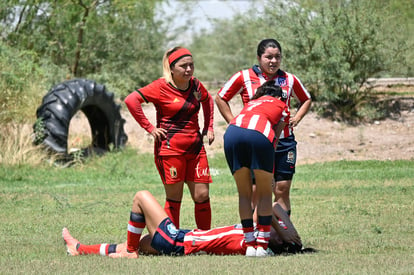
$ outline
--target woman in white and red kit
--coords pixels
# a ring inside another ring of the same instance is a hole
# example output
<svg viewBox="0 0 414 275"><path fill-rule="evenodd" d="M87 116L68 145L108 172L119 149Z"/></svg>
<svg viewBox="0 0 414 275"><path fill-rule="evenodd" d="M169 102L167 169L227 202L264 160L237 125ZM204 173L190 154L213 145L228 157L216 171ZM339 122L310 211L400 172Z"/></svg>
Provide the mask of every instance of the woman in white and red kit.
<svg viewBox="0 0 414 275"><path fill-rule="evenodd" d="M67 228L63 228L62 234L67 250L68 255L72 256L87 255L97 255L108 256L112 258L138 258L140 254L163 255L173 255L175 256L197 254L236 255L244 255L246 251L246 244L244 240L243 230L240 224L220 227L207 230L189 230L176 228L167 214L152 194L148 191L143 190L136 193L134 197L131 212L130 220L128 224L128 233L126 242L118 244L100 243L91 245L80 242L72 236ZM273 217L271 237L269 246L276 254L279 247L284 243L288 243L292 253L298 253L305 252L302 246L301 239L286 213L277 203L274 203L272 213ZM289 227L283 230L276 221L281 218ZM148 229L148 234L142 235L144 228Z"/></svg>
<svg viewBox="0 0 414 275"><path fill-rule="evenodd" d="M229 103L235 96L240 95L244 106L252 99L258 88L265 82L269 80L274 80L275 85L279 85L287 95L286 103L291 113L290 121L286 125L281 133L277 147L274 154L275 163L274 178L275 183L273 189L275 199L286 211L289 216L291 212L290 191L291 187L296 165L297 147L297 142L293 130L300 122L311 108L312 100L310 94L296 75L286 72L281 69L282 61L282 48L279 42L274 39L262 39L257 46L257 58L258 64L254 65L250 68L241 70L234 74L218 92L215 99L218 108L224 119L229 123L235 117ZM296 111L292 111L291 104L293 98L299 105ZM281 226L284 226L281 221Z"/></svg>
<svg viewBox="0 0 414 275"><path fill-rule="evenodd" d="M274 167L274 151L278 142L278 138L282 130L289 121L290 115L285 101L287 97L279 85L275 85L275 80L269 80L257 89L256 93L237 116L232 119L224 135L224 150L228 165L237 185L239 197L239 212L247 247L246 256L266 256L266 250L269 242L272 218L272 183ZM257 207L257 232L255 232L251 202L253 198L252 185L252 174L255 178Z"/></svg>
<svg viewBox="0 0 414 275"><path fill-rule="evenodd" d="M180 227L180 212L184 183L188 186L195 205L194 211L197 228L202 229L209 229L211 225L211 211L209 195L209 185L212 181L209 170L208 162L202 136L206 135L210 145L214 140L213 124L214 110L214 101L202 83L193 76L194 70L194 64L192 54L187 48L175 47L165 52L163 60L163 76L144 87L138 89L131 93L125 98L125 102L131 114L139 124L143 128L154 137L154 153L155 163L162 180L166 195L166 200L164 208L176 227ZM148 120L143 111L141 104L150 102L156 107L156 127ZM204 126L201 134L198 119L198 115L201 105L204 113Z"/></svg>

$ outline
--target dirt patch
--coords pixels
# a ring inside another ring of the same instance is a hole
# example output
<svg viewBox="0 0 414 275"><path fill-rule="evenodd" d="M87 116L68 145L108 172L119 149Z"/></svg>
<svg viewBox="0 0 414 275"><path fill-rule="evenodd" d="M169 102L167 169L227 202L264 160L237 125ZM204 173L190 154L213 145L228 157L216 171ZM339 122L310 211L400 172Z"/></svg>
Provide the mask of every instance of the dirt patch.
<svg viewBox="0 0 414 275"><path fill-rule="evenodd" d="M414 96L414 86L410 86L408 97L404 95L398 96L393 95L398 111L393 113L388 119L352 126L320 117L313 112L308 113L295 130L295 135L298 142L298 164L343 160L414 160ZM124 127L129 139L127 145L136 148L138 152L153 153L153 139L147 132L140 127L124 106L121 113L126 122ZM74 138L68 141L69 147L81 144L85 138L90 140L90 134L88 122L84 116L77 114L71 121L70 135ZM211 146L206 145L207 153L210 157L223 152L223 136L227 125L216 107L214 127L216 139ZM155 107L151 104L144 104L143 109L149 120L155 125ZM230 102L232 110L236 113L240 112L242 106L238 98ZM202 112L200 112L200 125L202 125ZM387 89L379 91L387 93ZM407 92L407 86L403 91Z"/></svg>
<svg viewBox="0 0 414 275"><path fill-rule="evenodd" d="M295 135L298 142L298 164L343 160L414 160L414 105L407 110L401 111L398 117L393 119L387 119L368 124L362 124L358 126L351 126L319 117L313 112L308 113L295 130ZM129 113L124 111L122 115L126 119L125 130L129 138L128 143L140 152L153 152L153 144L152 137L142 129ZM211 156L218 152L223 152L223 135L227 126L216 107L215 112L215 134L216 138L214 142L211 146L206 146L207 154ZM155 123L155 110L153 105L143 105L144 111L152 123ZM241 110L241 103L232 103L232 109L235 113Z"/></svg>

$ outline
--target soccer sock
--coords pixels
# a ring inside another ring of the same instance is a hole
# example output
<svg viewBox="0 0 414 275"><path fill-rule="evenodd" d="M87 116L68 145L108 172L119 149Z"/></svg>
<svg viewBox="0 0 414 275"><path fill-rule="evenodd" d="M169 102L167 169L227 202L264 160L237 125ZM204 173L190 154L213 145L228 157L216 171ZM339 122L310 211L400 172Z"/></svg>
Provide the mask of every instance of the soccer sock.
<svg viewBox="0 0 414 275"><path fill-rule="evenodd" d="M270 237L270 230L271 226L272 216L258 216L258 223L257 227L258 231L257 240L257 245L262 247L266 250L267 249Z"/></svg>
<svg viewBox="0 0 414 275"><path fill-rule="evenodd" d="M195 218L197 226L198 229L207 230L211 228L211 210L210 201L209 199L204 202L200 203L195 203L195 209L194 207L195 213Z"/></svg>
<svg viewBox="0 0 414 275"><path fill-rule="evenodd" d="M78 243L77 251L78 251L80 255L95 254L101 255L102 256L106 256L110 254L111 253L115 253L117 244L106 244L106 243L91 245L85 245L80 243L79 245Z"/></svg>
<svg viewBox="0 0 414 275"><path fill-rule="evenodd" d="M176 227L177 228L181 227L180 226L180 213L181 201L175 201L167 199L165 203L164 209Z"/></svg>
<svg viewBox="0 0 414 275"><path fill-rule="evenodd" d="M251 246L255 247L256 243L256 239L254 235L253 219L243 219L245 220L241 220L241 222L243 229L244 237L246 245L247 246Z"/></svg>
<svg viewBox="0 0 414 275"><path fill-rule="evenodd" d="M129 252L133 252L138 250L139 248L139 244L141 235L146 225L145 221L145 217L142 214L131 212L130 216L130 220L128 224L127 245L127 251Z"/></svg>

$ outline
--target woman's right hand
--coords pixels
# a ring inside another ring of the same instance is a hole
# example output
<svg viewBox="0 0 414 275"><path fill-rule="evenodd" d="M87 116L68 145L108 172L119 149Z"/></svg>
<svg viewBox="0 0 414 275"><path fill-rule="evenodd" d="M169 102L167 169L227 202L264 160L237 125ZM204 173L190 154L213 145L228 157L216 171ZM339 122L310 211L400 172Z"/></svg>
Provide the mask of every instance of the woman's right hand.
<svg viewBox="0 0 414 275"><path fill-rule="evenodd" d="M155 138L153 139L160 142L164 139L166 139L167 130L166 129L158 128L154 128L154 129L151 133L151 135Z"/></svg>

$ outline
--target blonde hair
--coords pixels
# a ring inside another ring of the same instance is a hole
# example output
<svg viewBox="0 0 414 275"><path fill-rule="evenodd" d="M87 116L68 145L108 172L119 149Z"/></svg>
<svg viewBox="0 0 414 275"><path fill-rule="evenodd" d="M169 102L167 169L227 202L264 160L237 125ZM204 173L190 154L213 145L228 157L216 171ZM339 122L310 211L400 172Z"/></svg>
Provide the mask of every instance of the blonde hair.
<svg viewBox="0 0 414 275"><path fill-rule="evenodd" d="M177 47L171 48L164 53L162 64L163 66L163 77L167 83L170 82L172 82L171 65L174 65L174 63L170 65L169 62L169 56L174 52L178 50L184 48L180 46L175 46Z"/></svg>

